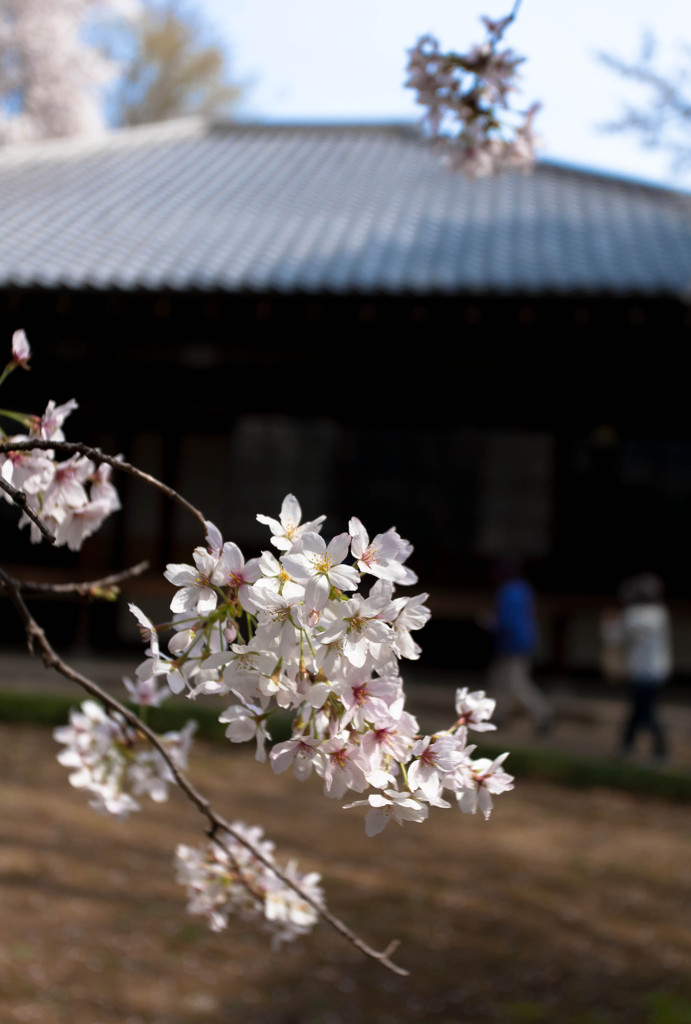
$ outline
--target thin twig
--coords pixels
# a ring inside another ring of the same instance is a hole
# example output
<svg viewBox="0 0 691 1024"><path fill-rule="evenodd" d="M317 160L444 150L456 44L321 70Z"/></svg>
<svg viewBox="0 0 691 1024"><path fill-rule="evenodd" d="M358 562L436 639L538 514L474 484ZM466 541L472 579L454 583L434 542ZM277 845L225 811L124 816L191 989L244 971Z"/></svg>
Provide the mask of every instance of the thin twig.
<svg viewBox="0 0 691 1024"><path fill-rule="evenodd" d="M165 494L168 498L182 506L189 512L205 527L205 519L203 513L176 491L153 476L117 457L106 454L81 442L52 441L39 439L30 439L23 441L0 442L0 454L9 452L38 450L45 451L54 451L67 455L79 454L99 463L107 464L139 479Z"/></svg>
<svg viewBox="0 0 691 1024"><path fill-rule="evenodd" d="M20 489L16 488L0 477L0 489L5 491L16 505L21 508L26 515L37 527L43 536L52 544L56 542L56 537L45 524L29 503L25 492ZM0 444L0 448L4 451L4 447Z"/></svg>
<svg viewBox="0 0 691 1024"><path fill-rule="evenodd" d="M150 562L143 561L127 569L95 580L65 583L50 583L27 580L15 580L19 590L26 597L38 596L45 597L59 597L66 596L89 597L99 596L98 591L103 591L118 587L121 583L141 575L150 568Z"/></svg>
<svg viewBox="0 0 691 1024"><path fill-rule="evenodd" d="M515 0L512 10L510 14L510 20L513 21L517 18L519 10L522 0Z"/></svg>
<svg viewBox="0 0 691 1024"><path fill-rule="evenodd" d="M209 839L213 843L226 854L239 882L250 896L259 904L262 899L262 895L252 887L243 870L236 856L227 844L219 837L217 828L208 828Z"/></svg>
<svg viewBox="0 0 691 1024"><path fill-rule="evenodd" d="M365 942L342 921L302 889L275 864L271 862L229 823L214 810L209 801L193 784L175 763L155 732L134 713L91 680L75 670L60 658L48 640L44 631L33 617L24 601L17 582L0 567L0 577L22 621L25 630L29 652L40 654L44 665L76 683L89 694L102 702L109 710L118 714L147 739L165 762L179 788L207 820L212 834L221 829L244 847L285 885L295 892L338 932L365 955L376 960L395 974L406 976L410 973L389 959L399 943L394 941L383 951L375 950Z"/></svg>

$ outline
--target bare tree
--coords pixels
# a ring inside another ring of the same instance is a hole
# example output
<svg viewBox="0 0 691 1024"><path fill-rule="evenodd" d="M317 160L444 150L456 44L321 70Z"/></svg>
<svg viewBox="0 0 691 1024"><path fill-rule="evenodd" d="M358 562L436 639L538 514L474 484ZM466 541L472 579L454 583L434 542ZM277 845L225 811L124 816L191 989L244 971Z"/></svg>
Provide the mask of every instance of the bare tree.
<svg viewBox="0 0 691 1024"><path fill-rule="evenodd" d="M603 126L604 130L633 133L647 147L667 150L671 154L673 170L687 169L691 163L691 44L685 43L679 47L682 61L676 69L666 73L660 70L655 37L649 32L643 36L639 58L630 62L608 53L600 53L599 58L605 65L618 74L641 86L648 94L640 104L626 104L620 118Z"/></svg>
<svg viewBox="0 0 691 1024"><path fill-rule="evenodd" d="M173 2L163 8L147 5L131 27L133 53L116 89L115 104L115 118L118 124L133 125L163 120L189 114L211 115L229 111L238 98L241 90L228 82L225 56L222 49L209 41L202 20L190 9Z"/></svg>

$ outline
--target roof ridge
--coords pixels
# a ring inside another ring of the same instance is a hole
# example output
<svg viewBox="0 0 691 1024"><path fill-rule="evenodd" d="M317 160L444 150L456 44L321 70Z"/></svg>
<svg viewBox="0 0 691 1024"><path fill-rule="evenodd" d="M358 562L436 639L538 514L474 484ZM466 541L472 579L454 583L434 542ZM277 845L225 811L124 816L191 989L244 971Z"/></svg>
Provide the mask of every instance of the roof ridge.
<svg viewBox="0 0 691 1024"><path fill-rule="evenodd" d="M210 120L200 115L189 116L139 125L108 128L102 131L62 137L39 139L28 142L7 143L0 146L0 162L47 156L76 155L108 146L112 147L142 144L151 141L179 138L202 133L209 129Z"/></svg>
<svg viewBox="0 0 691 1024"><path fill-rule="evenodd" d="M691 187L683 188L677 188L641 178L604 168L599 168L550 157L539 159L536 163L536 170L543 170L552 171L562 174L572 174L581 178L589 178L601 182L626 188L642 189L659 194L666 193L673 197L691 199Z"/></svg>
<svg viewBox="0 0 691 1024"><path fill-rule="evenodd" d="M419 119L404 118L376 119L313 120L305 118L285 120L229 118L220 117L209 121L208 128L214 134L231 134L236 131L267 132L318 132L326 134L349 133L393 134L429 145L421 130ZM596 179L605 183L645 189L658 193L668 193L674 196L691 198L691 186L678 188L620 172L578 163L556 157L545 157L537 159L536 168L571 174L584 178Z"/></svg>
<svg viewBox="0 0 691 1024"><path fill-rule="evenodd" d="M282 120L217 117L206 117L202 115L188 115L183 117L139 125L106 129L102 132L0 145L0 163L5 165L32 159L75 156L105 149L125 148L154 142L193 137L198 135L231 136L236 133L277 134L291 133L332 135L339 134L391 135L428 146L420 130L420 121L411 118L323 120L309 119ZM551 171L627 188L644 189L657 194L686 199L691 198L691 188L675 187L605 169L580 164L552 157L538 159L536 166L537 173Z"/></svg>

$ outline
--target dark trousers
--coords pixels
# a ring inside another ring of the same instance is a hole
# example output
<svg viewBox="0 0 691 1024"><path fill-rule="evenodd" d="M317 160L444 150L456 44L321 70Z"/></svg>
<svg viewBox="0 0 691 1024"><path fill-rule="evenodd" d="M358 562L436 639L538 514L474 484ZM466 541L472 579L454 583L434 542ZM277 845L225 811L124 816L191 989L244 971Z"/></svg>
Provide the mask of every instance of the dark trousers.
<svg viewBox="0 0 691 1024"><path fill-rule="evenodd" d="M629 716L625 726L622 738L622 749L626 752L630 750L639 731L646 730L652 734L654 745L654 755L659 758L664 758L667 754L667 746L665 734L656 714L656 707L661 686L639 683L633 682L630 691L631 704Z"/></svg>

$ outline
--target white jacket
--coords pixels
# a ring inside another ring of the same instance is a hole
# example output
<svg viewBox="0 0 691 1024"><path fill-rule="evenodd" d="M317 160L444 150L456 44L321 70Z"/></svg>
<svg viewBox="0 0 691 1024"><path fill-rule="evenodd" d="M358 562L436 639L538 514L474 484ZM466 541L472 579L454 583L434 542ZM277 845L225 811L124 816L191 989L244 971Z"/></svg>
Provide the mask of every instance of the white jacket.
<svg viewBox="0 0 691 1024"><path fill-rule="evenodd" d="M665 605L658 603L633 604L623 610L620 617L621 643L626 675L631 681L659 685L666 681L672 670L672 655L671 632L669 615Z"/></svg>

